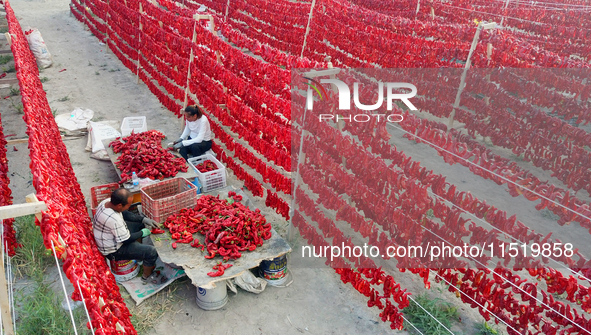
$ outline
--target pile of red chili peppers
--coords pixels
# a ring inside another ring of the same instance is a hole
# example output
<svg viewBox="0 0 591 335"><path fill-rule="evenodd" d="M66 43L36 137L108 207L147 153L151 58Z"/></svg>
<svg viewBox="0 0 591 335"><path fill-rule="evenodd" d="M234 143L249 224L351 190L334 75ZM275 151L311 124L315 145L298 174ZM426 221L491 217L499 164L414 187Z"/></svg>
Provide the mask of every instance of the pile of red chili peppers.
<svg viewBox="0 0 591 335"><path fill-rule="evenodd" d="M215 163L210 160L207 160L197 165L196 167L198 171L204 173L217 170L218 168Z"/></svg>
<svg viewBox="0 0 591 335"><path fill-rule="evenodd" d="M183 172L187 172L187 166L183 158L176 157L162 147L161 142L165 137L161 132L154 130L144 132L130 135L122 139L118 138L109 144L115 153L121 153L115 164L122 171L121 178L121 184L131 179L133 171L139 178L162 179L175 176L179 171Z"/></svg>
<svg viewBox="0 0 591 335"><path fill-rule="evenodd" d="M252 211L241 203L242 197L231 190L228 194L229 200L209 195L204 195L198 199L196 207L181 210L179 214L172 215L165 221L164 226L169 229L173 241L172 246L175 250L178 243L186 243L203 251L207 250L206 259L211 259L218 255L223 257L223 262L240 258L244 250L253 251L258 247L262 246L264 241L271 238L271 224L267 222L265 218L258 209ZM218 266L213 269L219 271L207 273L211 277L221 276L229 266ZM193 233L199 233L205 236L205 246L193 237Z"/></svg>

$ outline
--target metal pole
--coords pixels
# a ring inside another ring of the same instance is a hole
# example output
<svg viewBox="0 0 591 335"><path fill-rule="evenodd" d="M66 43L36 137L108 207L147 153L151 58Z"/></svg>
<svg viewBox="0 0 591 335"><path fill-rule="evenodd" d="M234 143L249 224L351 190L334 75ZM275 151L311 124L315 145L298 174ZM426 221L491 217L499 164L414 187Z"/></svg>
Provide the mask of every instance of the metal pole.
<svg viewBox="0 0 591 335"><path fill-rule="evenodd" d="M308 21L304 38L304 40L300 57L303 57L303 55L305 48L307 40L307 38L310 28L310 24L313 14L313 10L315 6L316 0L313 0L311 5L311 9L310 9Z"/></svg>

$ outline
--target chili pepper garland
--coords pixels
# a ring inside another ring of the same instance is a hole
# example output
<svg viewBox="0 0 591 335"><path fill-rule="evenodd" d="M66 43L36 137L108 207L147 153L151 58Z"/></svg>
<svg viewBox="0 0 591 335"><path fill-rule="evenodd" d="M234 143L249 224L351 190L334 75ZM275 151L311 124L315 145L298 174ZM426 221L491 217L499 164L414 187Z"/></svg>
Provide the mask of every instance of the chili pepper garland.
<svg viewBox="0 0 591 335"><path fill-rule="evenodd" d="M51 249L54 245L57 256L64 259L63 266L64 273L74 286L73 300L81 301L83 296L96 334L109 335L124 332L128 334L136 334L130 319L130 315L113 276L96 246L92 233L92 227L82 192L72 169L66 148L61 139L59 131L46 98L39 77L38 67L9 3L5 0L5 10L12 42L10 46L13 54L23 102L24 119L27 125L33 182L38 198L46 203L48 210L42 213L42 220L35 222L40 228L46 248ZM66 244L61 245L60 236Z"/></svg>
<svg viewBox="0 0 591 335"><path fill-rule="evenodd" d="M271 224L267 222L265 218L258 209L252 211L241 203L242 197L231 190L228 194L229 200L209 195L204 195L199 198L195 207L181 210L179 214L175 214L168 217L164 224L169 231L173 240L173 249L180 243L185 243L202 250L207 250L206 259L211 259L218 255L223 257L224 262L241 258L243 250L253 251L258 247L262 247L264 240L271 239ZM193 237L194 232L205 236L205 246ZM222 276L225 270L218 266L213 268L219 272L207 274L210 276Z"/></svg>
<svg viewBox="0 0 591 335"><path fill-rule="evenodd" d="M3 134L3 128L1 118L0 121L0 206L12 205L12 192L9 186L10 181L8 177L8 161L6 155L7 151L5 146L7 142ZM14 218L3 219L4 232L3 237L6 245L2 246L10 257L14 256L16 252L16 249L23 246L17 242L14 227Z"/></svg>

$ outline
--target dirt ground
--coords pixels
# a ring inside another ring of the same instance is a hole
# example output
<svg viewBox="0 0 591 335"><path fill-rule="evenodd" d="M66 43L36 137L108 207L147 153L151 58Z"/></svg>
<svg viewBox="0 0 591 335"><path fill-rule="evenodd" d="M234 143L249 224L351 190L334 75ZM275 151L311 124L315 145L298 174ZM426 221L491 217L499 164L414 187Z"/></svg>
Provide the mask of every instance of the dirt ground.
<svg viewBox="0 0 591 335"><path fill-rule="evenodd" d="M285 288L268 287L262 294L256 295L240 290L237 295L229 292L229 304L217 311L204 311L195 304L196 289L187 279L180 282L171 294L174 302L145 334L184 333L225 334L306 334L402 334L407 332L393 330L379 319L377 308L367 308L367 300L350 286L343 284L333 270L320 266L292 267L293 283ZM143 83L137 83L137 78L80 23L70 14L67 0L12 0L11 4L24 30L34 27L40 29L55 64L40 74L48 79L44 84L50 106L56 114L67 113L78 107L95 111L95 120L121 120L127 116L147 116L149 129L156 129L175 139L180 133L180 121L162 106ZM522 197L512 199L503 187L482 179L458 164L449 167L434 151L424 144L415 144L401 137L401 132L391 129L394 144L427 167L447 176L447 180L457 186L459 191L468 191L511 214L517 214L520 220L544 235L551 231L560 232L562 241L574 243L576 248L586 245L587 231L577 226L559 227L553 219L534 209L535 204ZM85 136L65 139L71 162L82 190L89 205L91 187L117 181L118 177L112 163L91 159L85 148L87 140ZM11 184L15 203L22 203L26 195L35 191L32 186L27 144L21 143L9 147L8 155ZM434 284L429 294L457 304L462 321L455 323L453 330L465 334L475 334L475 325L484 321L477 311L468 307L438 284ZM7 139L26 138L25 126L19 109L20 95L0 100L5 135L17 134ZM404 273L393 273L396 280L416 296L425 290L419 277ZM266 209L265 214L282 236L286 236L287 222L273 212ZM523 166L562 187L560 182L549 177L549 173L540 170L522 161ZM505 150L495 149L500 154L508 157L511 153ZM264 200L254 198L260 208L264 208ZM10 88L0 90L1 97L7 96ZM55 268L47 280L56 281ZM231 175L229 183L239 185ZM0 40L1 48L5 48L6 40ZM135 303L128 298L130 306Z"/></svg>

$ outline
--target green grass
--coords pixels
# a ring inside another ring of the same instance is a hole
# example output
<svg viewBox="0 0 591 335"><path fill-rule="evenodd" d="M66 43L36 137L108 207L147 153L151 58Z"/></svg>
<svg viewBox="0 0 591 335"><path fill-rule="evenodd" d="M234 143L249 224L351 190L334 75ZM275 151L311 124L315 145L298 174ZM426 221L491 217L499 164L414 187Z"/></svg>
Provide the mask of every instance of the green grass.
<svg viewBox="0 0 591 335"><path fill-rule="evenodd" d="M11 61L12 61L13 58L12 55L1 55L0 58L0 65L2 65L6 64Z"/></svg>
<svg viewBox="0 0 591 335"><path fill-rule="evenodd" d="M545 209L541 211L542 218L543 217L552 220L556 220L556 221L560 219L560 216L559 216L555 214L551 211L549 209Z"/></svg>
<svg viewBox="0 0 591 335"><path fill-rule="evenodd" d="M14 65L10 65L7 67L3 67L2 70L3 72L10 73L15 72L16 70Z"/></svg>
<svg viewBox="0 0 591 335"><path fill-rule="evenodd" d="M19 113L24 114L23 107L22 103L18 104L15 104L13 100L11 98L10 101L11 99L11 104L14 109L15 107L15 110Z"/></svg>
<svg viewBox="0 0 591 335"><path fill-rule="evenodd" d="M20 89L18 87L14 88L11 87L10 90L10 96L16 96L20 95Z"/></svg>
<svg viewBox="0 0 591 335"><path fill-rule="evenodd" d="M481 323L483 324L478 324L476 328L477 329L477 333L474 335L498 335L499 333L498 331L487 323L485 322Z"/></svg>
<svg viewBox="0 0 591 335"><path fill-rule="evenodd" d="M100 75L100 73L101 72L97 71L96 70L95 75Z"/></svg>
<svg viewBox="0 0 591 335"><path fill-rule="evenodd" d="M54 260L49 252L44 246L42 236L39 227L35 225L35 220L33 215L21 217L15 219L15 229L17 232L17 239L24 247L16 249L16 254L13 259L17 272L21 277L25 276L36 281L43 279L43 274L47 267L51 265Z"/></svg>
<svg viewBox="0 0 591 335"><path fill-rule="evenodd" d="M33 292L24 295L22 290L17 298L22 305L17 309L19 317L16 324L17 335L36 334L42 335L75 334L69 312L61 308L61 303L62 297L57 295L47 283L38 283ZM79 334L87 334L86 327L87 319L83 307L77 307L73 312L75 323Z"/></svg>
<svg viewBox="0 0 591 335"><path fill-rule="evenodd" d="M17 277L26 277L33 282L24 289L18 291L15 297L18 303L15 305L17 318L16 323L17 335L39 334L48 335L75 334L69 313L60 306L64 295L55 292L48 283L44 282L45 272L51 265L55 266L55 260L51 252L45 248L39 226L35 225L34 215L15 218L15 229L17 233L17 241L23 246L16 249L16 254L12 259ZM73 311L78 334L86 334L91 333L85 329L87 320L83 307L80 306Z"/></svg>
<svg viewBox="0 0 591 335"><path fill-rule="evenodd" d="M424 334L439 335L449 334L449 332L440 324L433 318L435 318L449 329L452 327L452 321L459 321L459 314L457 308L439 298L433 299L429 298L426 294L424 294L412 299L410 305L404 309L402 311L410 322ZM411 326L406 324L405 329L412 333L419 333ZM430 316L427 312L431 314Z"/></svg>
<svg viewBox="0 0 591 335"><path fill-rule="evenodd" d="M63 102L70 100L68 95L67 95L63 97L58 99L58 101Z"/></svg>
<svg viewBox="0 0 591 335"><path fill-rule="evenodd" d="M44 77L40 78L41 83L44 83L50 80L48 77Z"/></svg>
<svg viewBox="0 0 591 335"><path fill-rule="evenodd" d="M0 29L0 33L1 33L3 34L8 32L8 27L1 27Z"/></svg>

